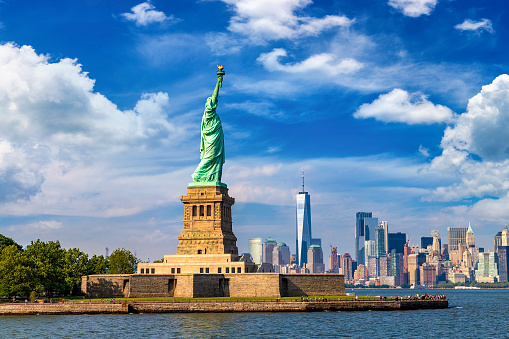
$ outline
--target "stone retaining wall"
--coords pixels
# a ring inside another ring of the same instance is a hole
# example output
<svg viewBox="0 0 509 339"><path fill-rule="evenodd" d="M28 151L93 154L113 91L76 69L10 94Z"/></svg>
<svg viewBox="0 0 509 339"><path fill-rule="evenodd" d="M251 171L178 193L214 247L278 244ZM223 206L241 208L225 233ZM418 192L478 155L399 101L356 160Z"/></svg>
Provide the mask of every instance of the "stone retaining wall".
<svg viewBox="0 0 509 339"><path fill-rule="evenodd" d="M448 307L448 300L361 300L357 301L353 300L341 301L315 302L287 301L235 301L226 300L222 301L163 302L147 302L116 304L104 303L85 303L45 304L0 304L0 315L27 315L44 314L51 315L74 314L106 314L151 313L230 312L302 312L325 311L367 311L371 310L384 311L427 309L440 309Z"/></svg>
<svg viewBox="0 0 509 339"><path fill-rule="evenodd" d="M0 315L36 315L40 314L49 315L78 314L111 314L128 313L128 304L96 303L88 303L40 304L29 303L27 304L4 304L0 305Z"/></svg>

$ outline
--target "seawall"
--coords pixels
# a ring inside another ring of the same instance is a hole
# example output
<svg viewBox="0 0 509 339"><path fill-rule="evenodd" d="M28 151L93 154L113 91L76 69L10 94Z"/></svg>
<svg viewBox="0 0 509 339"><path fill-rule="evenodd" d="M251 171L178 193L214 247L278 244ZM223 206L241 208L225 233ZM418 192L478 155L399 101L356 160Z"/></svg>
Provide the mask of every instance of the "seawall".
<svg viewBox="0 0 509 339"><path fill-rule="evenodd" d="M177 313L248 312L305 312L328 311L387 311L429 309L442 309L448 307L448 299L435 300L353 300L318 302L284 301L232 301L228 300L220 301L197 301L175 302L142 302L117 304L105 303L77 303L55 304L6 304L0 305L0 315L36 315L89 314L116 314L139 313Z"/></svg>

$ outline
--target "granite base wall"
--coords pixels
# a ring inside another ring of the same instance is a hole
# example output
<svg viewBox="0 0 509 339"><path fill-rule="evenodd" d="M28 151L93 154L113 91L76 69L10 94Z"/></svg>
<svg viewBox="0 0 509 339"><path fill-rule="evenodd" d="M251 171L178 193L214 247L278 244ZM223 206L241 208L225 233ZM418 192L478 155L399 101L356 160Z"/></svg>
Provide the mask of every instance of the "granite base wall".
<svg viewBox="0 0 509 339"><path fill-rule="evenodd" d="M131 284L130 283L132 275L127 274L123 275L107 274L109 275L91 275L82 277L82 292L90 298L108 298L129 297L129 292L131 288Z"/></svg>
<svg viewBox="0 0 509 339"><path fill-rule="evenodd" d="M82 284L82 292L90 298L137 297L185 297L189 298L208 297L271 297L330 296L345 295L344 276L337 274L308 274L247 273L243 274L190 274L168 275L96 275L83 277Z"/></svg>

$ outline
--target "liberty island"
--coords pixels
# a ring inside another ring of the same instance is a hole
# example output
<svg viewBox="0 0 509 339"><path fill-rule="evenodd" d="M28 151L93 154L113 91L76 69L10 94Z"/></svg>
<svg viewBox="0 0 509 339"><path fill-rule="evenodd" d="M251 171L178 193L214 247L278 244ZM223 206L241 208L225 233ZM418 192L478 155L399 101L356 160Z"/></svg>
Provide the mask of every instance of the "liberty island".
<svg viewBox="0 0 509 339"><path fill-rule="evenodd" d="M285 274L275 273L271 265L255 264L248 255L239 255L233 228L232 211L235 199L229 195L227 185L222 182L222 168L225 161L224 136L221 121L217 113L219 91L222 86L225 73L223 65L218 67L216 84L211 97L207 98L201 124L200 162L192 175L193 182L188 185L187 196L181 196L181 201L184 205L183 229L178 238L177 254L165 255L161 263L138 263L136 274L126 275L91 275L82 277L82 292L89 297L184 297L188 298L207 297L234 297L273 298L305 296L345 296L344 276L340 274Z"/></svg>

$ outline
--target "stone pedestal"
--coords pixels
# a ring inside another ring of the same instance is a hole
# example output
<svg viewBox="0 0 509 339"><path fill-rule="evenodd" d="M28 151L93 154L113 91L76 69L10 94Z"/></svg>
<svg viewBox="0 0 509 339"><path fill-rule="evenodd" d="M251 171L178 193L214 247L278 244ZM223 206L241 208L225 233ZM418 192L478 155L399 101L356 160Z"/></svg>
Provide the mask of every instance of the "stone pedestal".
<svg viewBox="0 0 509 339"><path fill-rule="evenodd" d="M183 229L179 237L179 244L177 247L177 255L206 254L230 254L234 256L238 256L238 249L236 245L236 238L232 230L231 206L235 203L235 199L229 196L227 187L218 186L197 186L195 187L188 187L188 194L185 196L181 196L181 200L184 204L184 212Z"/></svg>

